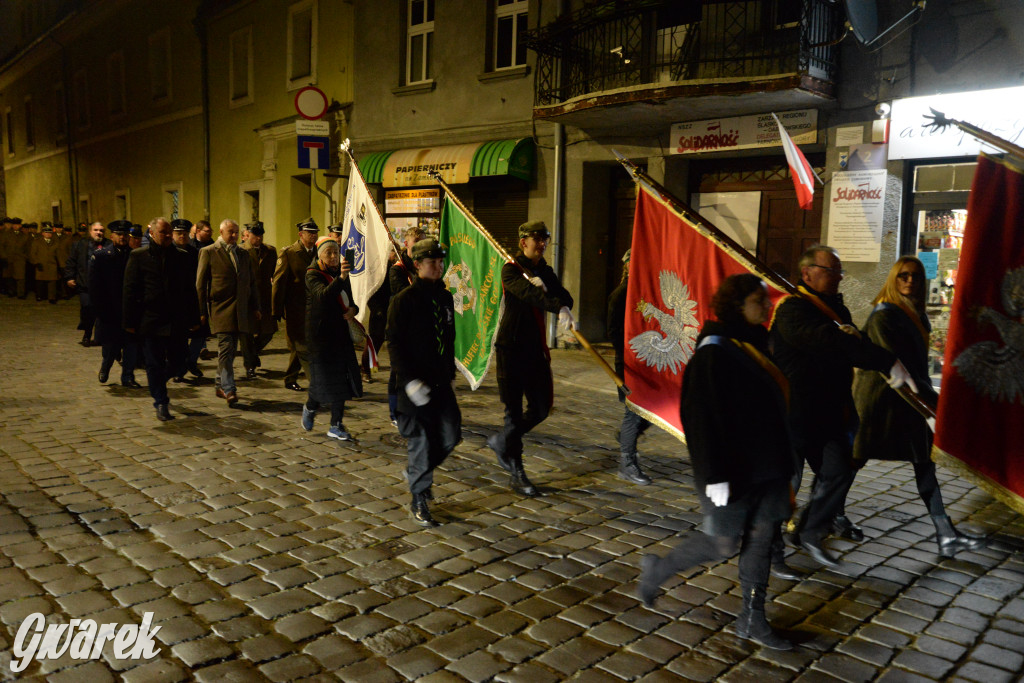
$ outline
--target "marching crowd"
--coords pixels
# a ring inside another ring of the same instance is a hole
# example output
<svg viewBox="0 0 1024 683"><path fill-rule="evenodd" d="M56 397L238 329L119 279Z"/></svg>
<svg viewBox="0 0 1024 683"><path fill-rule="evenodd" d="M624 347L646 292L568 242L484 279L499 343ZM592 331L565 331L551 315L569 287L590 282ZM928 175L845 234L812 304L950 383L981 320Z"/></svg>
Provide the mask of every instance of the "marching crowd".
<svg viewBox="0 0 1024 683"><path fill-rule="evenodd" d="M766 621L764 608L769 575L793 581L801 577L784 562L786 539L824 567L840 564L824 544L830 533L861 542L864 532L845 515L845 499L859 467L872 458L910 461L943 557L982 546L984 540L956 531L946 514L930 454L933 424L896 393L904 383L933 408L936 400L927 371L929 323L925 311L924 267L915 257L901 257L893 266L863 330L857 330L838 290L844 273L836 251L815 245L801 257L799 293L782 299L772 312L766 284L755 274L732 275L722 282L710 303L716 318L705 323L684 374L680 409L704 520L700 530L688 534L664 557L645 555L638 590L644 604L653 605L663 583L682 569L738 554L744 605L735 625L738 635L779 650L793 647ZM159 421L172 420L166 384L203 376L198 364L209 337L217 340L216 396L231 405L239 401L233 364L240 349L246 378L256 379L262 353L283 320L289 353L284 386L307 393L300 420L301 429L312 431L318 412L329 406L329 438L352 440L344 425L345 402L362 397L369 353L359 360L360 335L349 277L353 256L341 251L341 225L322 237L312 218L297 223L297 241L278 251L263 242L264 225L221 221L216 240L207 221L152 219L146 233L126 220L81 227L75 236L45 222L36 238L33 225L5 217L0 242L4 293L26 298L32 273L38 301L78 295L83 344L103 347L98 379L105 384L116 361L121 361L121 385L140 388L133 373L141 361ZM422 526L438 526L429 508L434 471L461 440L461 416L455 391L455 303L443 280L444 246L414 227L404 235L404 251L394 259L386 285L370 300L366 337L378 347L387 338L391 364L388 392L391 420L408 443L408 465L402 473L410 489L412 518ZM556 314L563 329L573 328L572 297L543 257L551 235L542 221L530 221L519 227L519 254L501 269L506 305L495 340L497 379L505 423L487 440L515 493L532 497L540 494L525 472L523 437L547 418L553 404L553 384L543 314ZM652 482L638 462L637 440L651 424L627 405L621 425L619 476L643 486ZM629 258L627 251L622 283L609 298L608 333L616 352L616 371L622 372ZM793 506L806 464L815 475L808 503L796 518ZM300 370L309 379L306 391L298 383Z"/></svg>

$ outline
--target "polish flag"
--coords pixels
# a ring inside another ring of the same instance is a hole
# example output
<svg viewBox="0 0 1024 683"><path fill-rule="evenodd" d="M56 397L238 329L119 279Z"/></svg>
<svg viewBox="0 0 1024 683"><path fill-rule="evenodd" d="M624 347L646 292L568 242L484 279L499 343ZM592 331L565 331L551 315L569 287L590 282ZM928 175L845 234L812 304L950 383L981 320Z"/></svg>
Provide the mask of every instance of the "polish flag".
<svg viewBox="0 0 1024 683"><path fill-rule="evenodd" d="M776 115L771 113L778 126L781 140L787 161L790 167L798 202L802 209L809 210L813 207L814 181L817 177L803 154L793 141Z"/></svg>

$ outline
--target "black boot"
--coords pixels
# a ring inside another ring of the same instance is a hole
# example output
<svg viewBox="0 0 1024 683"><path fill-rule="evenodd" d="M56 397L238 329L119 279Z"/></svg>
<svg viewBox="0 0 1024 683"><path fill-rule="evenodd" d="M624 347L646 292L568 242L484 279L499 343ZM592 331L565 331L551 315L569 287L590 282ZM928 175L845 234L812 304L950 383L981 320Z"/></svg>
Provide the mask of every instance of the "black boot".
<svg viewBox="0 0 1024 683"><path fill-rule="evenodd" d="M936 529L936 538L940 555L944 557L952 557L961 550L975 550L985 546L985 538L965 534L955 529L948 515L931 517Z"/></svg>
<svg viewBox="0 0 1024 683"><path fill-rule="evenodd" d="M438 522L432 518L428 505L426 495L413 493L412 496L411 511L413 520L421 526L428 527L435 527L440 526Z"/></svg>
<svg viewBox="0 0 1024 683"><path fill-rule="evenodd" d="M650 485L652 481L642 470L638 462L637 454L635 451L631 453L621 453L618 472L620 477L628 481L641 485Z"/></svg>
<svg viewBox="0 0 1024 683"><path fill-rule="evenodd" d="M773 630L766 620L764 608L766 589L762 586L744 587L743 607L735 623L735 633L742 638L752 640L766 647L777 650L793 650L793 644L781 636Z"/></svg>
<svg viewBox="0 0 1024 683"><path fill-rule="evenodd" d="M511 459L512 469L509 484L512 489L521 495L528 497L535 497L539 495L538 491L528 478L523 467L521 454Z"/></svg>
<svg viewBox="0 0 1024 683"><path fill-rule="evenodd" d="M170 414L169 409L167 404L161 404L156 407L156 416L159 421L166 421L173 420L174 416Z"/></svg>
<svg viewBox="0 0 1024 683"><path fill-rule="evenodd" d="M494 434L487 438L486 442L487 446L495 452L499 465L509 473L514 473L514 467L512 461L506 457L505 451L499 434Z"/></svg>
<svg viewBox="0 0 1024 683"><path fill-rule="evenodd" d="M646 607L653 607L655 601L661 592L660 586L672 573L664 571L664 565L668 564L658 556L653 554L646 554L641 561L641 573L638 583L638 595Z"/></svg>

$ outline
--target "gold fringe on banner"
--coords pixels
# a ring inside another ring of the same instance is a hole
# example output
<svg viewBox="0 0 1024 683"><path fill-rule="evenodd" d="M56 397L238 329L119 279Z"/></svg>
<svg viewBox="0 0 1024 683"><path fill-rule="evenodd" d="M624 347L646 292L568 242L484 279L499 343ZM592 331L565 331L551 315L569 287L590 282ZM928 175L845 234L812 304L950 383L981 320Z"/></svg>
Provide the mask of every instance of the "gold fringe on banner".
<svg viewBox="0 0 1024 683"><path fill-rule="evenodd" d="M933 445L931 456L934 462L952 471L962 478L981 488L1016 512L1024 514L1024 498L984 475L976 471L956 457Z"/></svg>
<svg viewBox="0 0 1024 683"><path fill-rule="evenodd" d="M630 410L663 429L670 435L678 439L685 445L686 443L685 435L673 425L663 419L654 413L635 404L631 401L627 397L625 401Z"/></svg>

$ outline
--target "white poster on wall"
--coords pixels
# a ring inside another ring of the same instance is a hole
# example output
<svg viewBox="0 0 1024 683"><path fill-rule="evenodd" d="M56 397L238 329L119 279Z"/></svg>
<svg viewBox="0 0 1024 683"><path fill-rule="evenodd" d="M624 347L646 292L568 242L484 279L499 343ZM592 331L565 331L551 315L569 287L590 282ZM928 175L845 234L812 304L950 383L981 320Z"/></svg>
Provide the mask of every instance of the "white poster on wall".
<svg viewBox="0 0 1024 683"><path fill-rule="evenodd" d="M842 262L880 262L886 179L887 171L883 169L839 172L832 175L827 244L838 250Z"/></svg>
<svg viewBox="0 0 1024 683"><path fill-rule="evenodd" d="M674 154L684 154L755 148L780 147L781 143L778 127L770 112L764 114L678 123L671 126L669 153ZM817 109L778 112L777 115L795 144L815 144L817 140Z"/></svg>
<svg viewBox="0 0 1024 683"><path fill-rule="evenodd" d="M761 191L748 191L746 192L723 192L694 194L691 202L699 214L737 242L752 254L756 254L757 237L760 209Z"/></svg>

